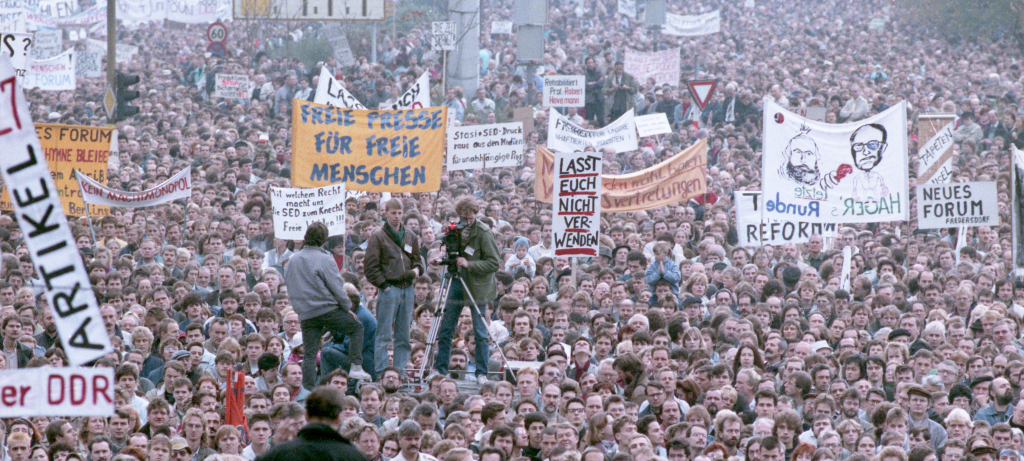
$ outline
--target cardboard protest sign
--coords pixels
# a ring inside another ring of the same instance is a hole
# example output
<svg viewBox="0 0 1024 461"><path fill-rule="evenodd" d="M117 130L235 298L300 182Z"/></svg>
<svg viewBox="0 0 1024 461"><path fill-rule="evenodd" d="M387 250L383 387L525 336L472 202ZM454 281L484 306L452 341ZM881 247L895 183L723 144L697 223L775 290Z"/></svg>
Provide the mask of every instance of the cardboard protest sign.
<svg viewBox="0 0 1024 461"><path fill-rule="evenodd" d="M35 32L30 55L31 59L40 60L48 59L60 54L63 49L63 36L61 30L39 30Z"/></svg>
<svg viewBox="0 0 1024 461"><path fill-rule="evenodd" d="M431 48L435 50L446 51L454 50L456 45L456 35L457 23L453 21L436 21L432 23L430 40L431 44Z"/></svg>
<svg viewBox="0 0 1024 461"><path fill-rule="evenodd" d="M673 87L679 87L681 76L681 56L680 47L665 50L650 52L642 52L627 48L623 62L625 71L635 77L638 82L645 83L652 78L656 84L661 85L667 84Z"/></svg>
<svg viewBox="0 0 1024 461"><path fill-rule="evenodd" d="M585 76L581 75L548 75L543 77L543 103L544 107L585 107Z"/></svg>
<svg viewBox="0 0 1024 461"><path fill-rule="evenodd" d="M86 203L110 206L139 208L158 205L180 199L188 199L191 195L191 166L187 166L181 171L160 184L148 190L137 192L120 191L109 188L84 174L76 174L83 199Z"/></svg>
<svg viewBox="0 0 1024 461"><path fill-rule="evenodd" d="M1012 241L1014 271L1017 277L1024 276L1024 153L1013 146L1011 163L1012 165L1012 187L1010 191L1012 203Z"/></svg>
<svg viewBox="0 0 1024 461"><path fill-rule="evenodd" d="M16 85L14 68L6 57L0 56L0 110L0 145L5 146L4 154L0 156L0 176L11 191L13 214L22 232L32 261L43 279L47 303L54 310L54 321L69 362L73 366L78 366L99 358L113 350L110 338L101 319L97 299L91 288L89 276L78 250L66 216L61 210L60 192L47 165L47 157L34 128L30 111L22 90ZM105 149L109 151L109 137Z"/></svg>
<svg viewBox="0 0 1024 461"><path fill-rule="evenodd" d="M612 148L617 153L632 151L638 148L637 134L635 129L634 114L632 109L625 113L617 120L602 128L594 130L588 130L573 123L553 109L551 109L548 125L548 148L554 151L565 152L581 151L588 146L600 150L606 148Z"/></svg>
<svg viewBox="0 0 1024 461"><path fill-rule="evenodd" d="M440 189L440 179L444 153L447 107L436 107L414 110L384 111L364 111L339 108L295 100L292 117L293 139L292 185L298 187L319 187L345 181L347 189L374 192L432 192Z"/></svg>
<svg viewBox="0 0 1024 461"><path fill-rule="evenodd" d="M740 246L751 247L759 247L766 244L775 245L781 245L787 243L804 243L809 241L811 235L817 234L823 237L835 237L837 227L835 223L811 223L803 221L781 221L777 220L761 221L763 203L761 199L762 194L758 191L738 191L734 193L735 202L736 226Z"/></svg>
<svg viewBox="0 0 1024 461"><path fill-rule="evenodd" d="M5 32L0 32L0 54L9 57L16 71L19 78L23 77L27 67L27 62L33 42L33 34L27 33Z"/></svg>
<svg viewBox="0 0 1024 461"><path fill-rule="evenodd" d="M522 122L485 125L478 125L449 128L447 134L447 171L484 168L516 166L523 164L524 143Z"/></svg>
<svg viewBox="0 0 1024 461"><path fill-rule="evenodd" d="M314 103L329 105L335 107L358 109L363 110L367 109L363 104L356 99L354 95L347 91L325 66L321 70L316 90L314 96Z"/></svg>
<svg viewBox="0 0 1024 461"><path fill-rule="evenodd" d="M491 24L491 34L500 34L509 35L512 33L513 21L493 21Z"/></svg>
<svg viewBox="0 0 1024 461"><path fill-rule="evenodd" d="M9 418L39 416L56 416L63 417L86 416L110 416L114 411L114 369L109 367L66 367L56 368L46 367L44 368L11 369L0 372L0 417Z"/></svg>
<svg viewBox="0 0 1024 461"><path fill-rule="evenodd" d="M300 188L287 188L271 187L272 212L275 230L274 237L290 240L302 240L309 225L315 222L322 222L327 226L330 236L345 235L345 200L347 196L344 183L315 188L304 189Z"/></svg>
<svg viewBox="0 0 1024 461"><path fill-rule="evenodd" d="M235 99L248 99L251 97L254 85L249 79L248 75L242 74L234 74L218 73L215 77L215 88L212 97L217 97Z"/></svg>
<svg viewBox="0 0 1024 461"><path fill-rule="evenodd" d="M24 89L36 88L47 91L75 90L76 86L76 78L74 52L72 48L59 55L46 60L30 60L23 81Z"/></svg>
<svg viewBox="0 0 1024 461"><path fill-rule="evenodd" d="M424 109L431 106L430 99L429 76L427 72L424 72L409 89L404 94L400 96L396 102L390 105L390 110Z"/></svg>
<svg viewBox="0 0 1024 461"><path fill-rule="evenodd" d="M951 181L953 172L952 167L952 152L950 148L953 144L953 133L955 126L955 117L950 115L936 116L920 115L919 120L919 139L928 139L919 149L918 157L917 180L918 184L943 184Z"/></svg>
<svg viewBox="0 0 1024 461"><path fill-rule="evenodd" d="M623 175L604 175L602 179L603 188L601 194L602 210L609 213L645 210L684 201L706 193L706 175L705 170L707 155L706 139L701 141L659 164L640 171ZM536 165L535 196L539 202L552 202L554 174L554 154L546 148L538 147L536 157Z"/></svg>
<svg viewBox="0 0 1024 461"><path fill-rule="evenodd" d="M118 63L127 62L131 62L134 56L138 53L139 49L138 46L118 43L116 50L116 60ZM87 39L86 44L87 50L99 53L104 57L106 56L107 45L105 41L91 39Z"/></svg>
<svg viewBox="0 0 1024 461"><path fill-rule="evenodd" d="M709 13L698 15L685 15L687 16L666 13L666 18L665 25L661 32L668 35L685 36L698 36L716 33L720 33L720 14L719 9Z"/></svg>
<svg viewBox="0 0 1024 461"><path fill-rule="evenodd" d="M80 51L75 54L75 64L76 76L84 78L98 78L104 76L104 70L102 64L102 60L105 56L105 54L89 51Z"/></svg>
<svg viewBox="0 0 1024 461"><path fill-rule="evenodd" d="M918 228L927 229L958 227L997 226L999 222L997 191L997 183L993 181L981 182L939 184L918 184L916 193L918 218Z"/></svg>
<svg viewBox="0 0 1024 461"><path fill-rule="evenodd" d="M42 152L52 174L52 179L56 186L57 195L63 204L64 213L69 216L86 216L85 204L79 192L79 185L74 176L76 170L98 180L101 184L107 181L108 161L112 137L112 127L94 127L67 125L36 124L35 128L42 147ZM110 214L109 207L98 205L89 205L89 216L100 217ZM9 211L13 209L8 191L4 190L0 203L0 210Z"/></svg>
<svg viewBox="0 0 1024 461"><path fill-rule="evenodd" d="M574 256L597 257L599 248L601 203L599 195L602 188L602 156L595 152L578 152L574 153L556 153L554 160L556 194L557 198L553 200L552 236L555 256Z"/></svg>
<svg viewBox="0 0 1024 461"><path fill-rule="evenodd" d="M909 209L906 123L905 103L901 103L880 114L857 122L844 124L829 124L808 120L786 110L766 97L764 101L763 186L764 203L763 214L765 220L848 223L897 221L907 220Z"/></svg>
<svg viewBox="0 0 1024 461"><path fill-rule="evenodd" d="M640 116L635 117L635 123L637 128L638 136L643 137L671 133L672 129L668 121L666 114L662 113L656 113L648 115Z"/></svg>
<svg viewBox="0 0 1024 461"><path fill-rule="evenodd" d="M333 50L333 55L337 60L341 66L345 67L355 65L356 62L346 35L346 27L339 22L332 21L326 23L322 30L324 39L328 41Z"/></svg>

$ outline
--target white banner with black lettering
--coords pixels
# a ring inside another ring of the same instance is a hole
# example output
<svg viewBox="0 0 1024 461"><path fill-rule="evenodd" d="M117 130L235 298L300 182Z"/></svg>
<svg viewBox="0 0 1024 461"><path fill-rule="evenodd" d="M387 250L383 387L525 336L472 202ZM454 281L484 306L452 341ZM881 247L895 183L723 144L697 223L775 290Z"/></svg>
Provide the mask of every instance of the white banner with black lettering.
<svg viewBox="0 0 1024 461"><path fill-rule="evenodd" d="M63 50L63 30L37 30L34 35L30 57L36 60L42 60L51 58L60 54Z"/></svg>
<svg viewBox="0 0 1024 461"><path fill-rule="evenodd" d="M74 90L76 86L76 75L73 49L69 49L63 53L50 59L40 60L29 60L23 83L25 89L38 88L45 91L55 91Z"/></svg>
<svg viewBox="0 0 1024 461"><path fill-rule="evenodd" d="M15 71L8 58L0 54L0 112L0 145L4 145L4 153L0 157L0 172L10 194L14 215L23 234L32 260L44 284L47 301L54 311L57 330L70 364L74 366L82 365L113 351L110 339L102 322L96 297L92 289L88 274L77 248L53 179L31 119L31 113L22 90L15 85Z"/></svg>
<svg viewBox="0 0 1024 461"><path fill-rule="evenodd" d="M580 151L589 146L593 147L599 151L604 148L611 148L617 153L628 152L638 149L638 141L634 118L634 113L632 109L625 113L617 120L602 128L594 130L588 130L571 122L552 108L549 115L547 147L553 151L560 152L571 152Z"/></svg>
<svg viewBox="0 0 1024 461"><path fill-rule="evenodd" d="M109 367L64 367L58 368L43 367L39 368L13 369L0 371L0 417L6 418L44 416L74 417L81 416L110 416L114 411L114 369Z"/></svg>
<svg viewBox="0 0 1024 461"><path fill-rule="evenodd" d="M174 201L180 199L188 199L191 195L191 166L187 166L181 171L162 183L151 189L139 192L118 191L105 186L86 175L76 171L75 175L78 181L84 202L92 204L119 207L131 207L135 208L153 206Z"/></svg>
<svg viewBox="0 0 1024 461"><path fill-rule="evenodd" d="M585 76L581 75L551 75L543 77L543 103L544 107L585 107Z"/></svg>
<svg viewBox="0 0 1024 461"><path fill-rule="evenodd" d="M766 97L764 101L762 176L764 204L763 220L850 223L906 221L909 213L906 119L905 101L882 113L854 123L829 124L806 119L786 110Z"/></svg>
<svg viewBox="0 0 1024 461"><path fill-rule="evenodd" d="M523 148L524 143L522 122L456 127L447 128L446 141L447 171L483 168L506 167L517 166L523 164Z"/></svg>
<svg viewBox="0 0 1024 461"><path fill-rule="evenodd" d="M271 187L272 213L275 231L275 237L288 240L302 240L308 226L314 222L322 222L327 225L330 236L345 235L345 204L346 194L344 182L318 188L285 188Z"/></svg>
<svg viewBox="0 0 1024 461"><path fill-rule="evenodd" d="M1015 274L1019 277L1024 276L1024 151L1018 150L1014 145L1012 148L1012 187L1011 191L1012 213L1012 240L1014 268Z"/></svg>
<svg viewBox="0 0 1024 461"><path fill-rule="evenodd" d="M324 65L321 69L313 102L337 107L366 110L368 109L353 95L343 87L339 81L335 79L331 72Z"/></svg>
<svg viewBox="0 0 1024 461"><path fill-rule="evenodd" d="M958 227L999 226L997 191L997 183L993 181L981 182L918 185L916 189L918 224L919 229L934 229Z"/></svg>
<svg viewBox="0 0 1024 461"><path fill-rule="evenodd" d="M759 247L766 244L775 245L781 245L787 243L804 243L809 241L811 235L817 234L823 237L834 237L836 233L836 223L813 223L802 221L761 220L761 209L763 205L760 191L739 191L735 194L735 208L739 245L747 247Z"/></svg>
<svg viewBox="0 0 1024 461"><path fill-rule="evenodd" d="M429 75L425 71L404 94L398 98L396 102L390 105L389 110L400 110L417 109L431 107L430 98Z"/></svg>
<svg viewBox="0 0 1024 461"><path fill-rule="evenodd" d="M952 165L953 161L952 154L947 152L953 144L953 133L956 123L954 119L945 125L920 147L918 154L918 163L917 176L919 183L932 184L941 184L948 183L952 178L953 172Z"/></svg>
<svg viewBox="0 0 1024 461"><path fill-rule="evenodd" d="M27 63L33 42L33 33L0 32L0 54L4 55L9 57L19 77L23 77L27 67Z"/></svg>
<svg viewBox="0 0 1024 461"><path fill-rule="evenodd" d="M665 25L662 30L663 34L681 36L698 36L716 33L720 33L720 13L718 9L712 12L700 15L679 15L666 13Z"/></svg>
<svg viewBox="0 0 1024 461"><path fill-rule="evenodd" d="M681 76L681 49L677 47L665 50L648 52L637 51L630 48L626 49L624 60L624 70L635 77L638 82L645 84L649 79L653 79L654 83L658 85L667 85L679 88Z"/></svg>
<svg viewBox="0 0 1024 461"><path fill-rule="evenodd" d="M555 256L598 257L600 241L601 204L600 193L602 189L602 156L596 152L556 152L554 160L554 195L552 199L554 216L552 220L552 236Z"/></svg>

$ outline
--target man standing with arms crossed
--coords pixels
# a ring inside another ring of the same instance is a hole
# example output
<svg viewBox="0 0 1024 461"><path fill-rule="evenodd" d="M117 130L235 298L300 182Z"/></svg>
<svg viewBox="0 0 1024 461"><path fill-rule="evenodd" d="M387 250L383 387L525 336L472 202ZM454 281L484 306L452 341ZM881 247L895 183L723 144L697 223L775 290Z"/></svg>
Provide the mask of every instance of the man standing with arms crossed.
<svg viewBox="0 0 1024 461"><path fill-rule="evenodd" d="M349 357L351 365L349 378L368 381L370 377L362 368L362 357L363 327L352 311L352 304L344 287L344 282L331 253L322 247L329 235L328 227L321 222L313 222L305 232L303 248L289 259L284 276L284 281L288 289L289 300L299 317L303 338L303 388L312 389L317 381L317 370L316 357L321 347L321 337L327 331L350 337Z"/></svg>
<svg viewBox="0 0 1024 461"><path fill-rule="evenodd" d="M400 375L404 376L411 352L410 333L415 296L413 285L414 279L425 272L420 253L418 238L414 232L408 230L403 224L404 207L399 199L391 199L384 203L385 224L369 237L364 256L364 272L367 280L379 289L376 313L378 326L374 347L374 370L379 377L388 365L388 347L394 338L394 366L399 369Z"/></svg>
<svg viewBox="0 0 1024 461"><path fill-rule="evenodd" d="M495 291L495 274L499 267L499 254L493 235L488 227L476 219L476 215L479 211L479 206L473 197L464 197L456 203L455 210L459 217L466 220L466 227L461 230L459 254L456 264L458 272L476 303L480 311L471 309L475 342L476 379L481 384L487 381L486 375L488 366L489 354L488 331L484 319L487 300L493 299ZM437 371L443 375L447 374L452 345L452 341L460 314L464 308L470 306L470 301L461 282L453 280L451 284L438 339L438 352L435 364Z"/></svg>

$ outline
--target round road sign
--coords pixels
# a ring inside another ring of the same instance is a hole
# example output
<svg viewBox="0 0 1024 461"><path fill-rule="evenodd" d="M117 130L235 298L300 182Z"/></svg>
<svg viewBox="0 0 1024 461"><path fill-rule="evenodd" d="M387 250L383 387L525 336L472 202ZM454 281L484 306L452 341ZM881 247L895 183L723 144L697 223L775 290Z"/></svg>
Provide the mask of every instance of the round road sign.
<svg viewBox="0 0 1024 461"><path fill-rule="evenodd" d="M226 26L222 23L218 21L214 23L209 26L206 32L206 36L209 41L213 43L220 43L226 41L227 30Z"/></svg>

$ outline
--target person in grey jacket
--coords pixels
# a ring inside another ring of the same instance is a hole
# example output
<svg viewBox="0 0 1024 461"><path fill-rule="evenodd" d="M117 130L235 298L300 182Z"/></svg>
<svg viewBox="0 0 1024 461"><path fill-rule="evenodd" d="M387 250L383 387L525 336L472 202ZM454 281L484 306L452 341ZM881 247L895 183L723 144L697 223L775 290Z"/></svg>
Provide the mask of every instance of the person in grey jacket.
<svg viewBox="0 0 1024 461"><path fill-rule="evenodd" d="M352 305L333 256L322 247L329 235L326 225L319 221L310 225L305 234L303 248L291 257L285 268L284 281L288 289L289 299L299 318L303 340L303 386L311 390L317 382L316 356L321 347L321 337L326 331L350 337L349 358L351 365L349 378L370 381L370 376L363 370L361 355L364 331L363 327L352 311Z"/></svg>

